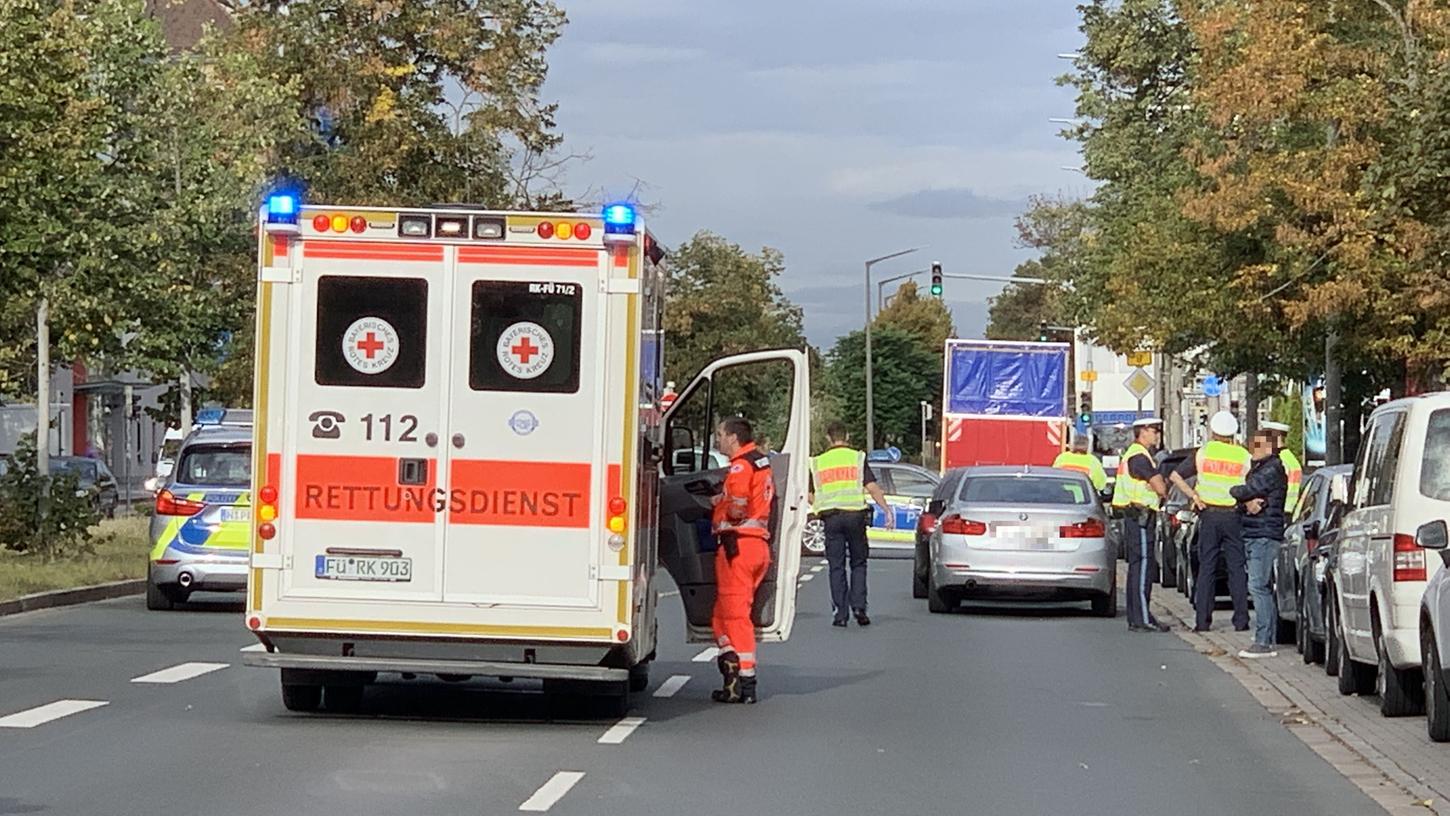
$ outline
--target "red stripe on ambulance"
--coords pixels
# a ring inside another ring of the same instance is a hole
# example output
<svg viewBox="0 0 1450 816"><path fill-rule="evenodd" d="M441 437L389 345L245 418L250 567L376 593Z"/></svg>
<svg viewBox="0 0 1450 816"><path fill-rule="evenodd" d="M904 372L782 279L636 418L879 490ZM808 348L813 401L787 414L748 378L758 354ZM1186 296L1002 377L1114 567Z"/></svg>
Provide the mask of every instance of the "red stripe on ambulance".
<svg viewBox="0 0 1450 816"><path fill-rule="evenodd" d="M436 486L437 473L436 461L428 460L428 479L424 485L398 485L398 459L394 457L299 455L297 459L296 517L300 519L432 523L435 519L441 499Z"/></svg>
<svg viewBox="0 0 1450 816"><path fill-rule="evenodd" d="M442 262L444 250L442 246L385 242L351 242L312 240L303 243L303 256L309 258L374 260L390 260Z"/></svg>
<svg viewBox="0 0 1450 816"><path fill-rule="evenodd" d="M514 249L490 247L464 247L459 250L458 259L460 263L490 264L506 263L533 266L562 266L595 267L599 264L598 250L524 249Z"/></svg>
<svg viewBox="0 0 1450 816"><path fill-rule="evenodd" d="M448 501L449 521L454 524L530 527L588 528L590 524L591 467L589 463L560 463L483 460L453 460L451 467Z"/></svg>

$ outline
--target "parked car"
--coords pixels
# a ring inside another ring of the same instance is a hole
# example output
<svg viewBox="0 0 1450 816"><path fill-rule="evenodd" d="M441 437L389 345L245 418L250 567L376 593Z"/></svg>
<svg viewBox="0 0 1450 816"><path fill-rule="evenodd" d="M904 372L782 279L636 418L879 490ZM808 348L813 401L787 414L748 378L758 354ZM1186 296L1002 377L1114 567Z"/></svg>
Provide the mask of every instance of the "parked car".
<svg viewBox="0 0 1450 816"><path fill-rule="evenodd" d="M96 513L107 518L114 517L119 501L119 486L117 480L103 461L93 458L69 456L50 457L51 474L59 475L63 474L73 476L77 481L79 490L84 492Z"/></svg>
<svg viewBox="0 0 1450 816"><path fill-rule="evenodd" d="M1348 479L1353 466L1340 465L1318 469L1304 481L1298 503L1291 511L1274 567L1274 584L1278 614L1278 643L1297 643L1307 663L1323 661L1323 618L1319 600L1323 579L1323 561L1316 556L1322 532L1328 529L1330 511L1336 498L1341 505L1347 497Z"/></svg>
<svg viewBox="0 0 1450 816"><path fill-rule="evenodd" d="M1402 716L1420 713L1424 705L1421 642L1421 602L1429 581L1442 566L1441 559L1426 558L1425 550L1415 544L1418 529L1425 523L1450 516L1450 426L1450 391L1392 401L1375 410L1360 445L1342 523L1337 557L1334 563L1334 636L1337 640L1339 690L1345 694L1378 692L1383 716Z"/></svg>
<svg viewBox="0 0 1450 816"><path fill-rule="evenodd" d="M937 614L951 611L964 599L1007 597L1061 601L1090 600L1094 614L1112 618L1117 613L1116 558L1106 536L1107 515L1087 476L1048 468L991 466L965 468L958 488L943 499L932 501L927 512L937 517L928 548L927 583L928 610Z"/></svg>
<svg viewBox="0 0 1450 816"><path fill-rule="evenodd" d="M883 511L871 504L872 520L868 528L868 538L872 551L896 550L907 551L912 549L917 522L940 479L937 474L922 467L905 463L887 462L869 462L870 467L884 493L895 518L895 528L887 528ZM802 551L804 555L820 556L824 554L825 543L824 526L819 519L810 519L802 531Z"/></svg>
<svg viewBox="0 0 1450 816"><path fill-rule="evenodd" d="M1429 583L1422 599L1420 626L1425 705L1428 735L1434 742L1450 742L1450 686L1445 685L1448 678L1444 667L1450 664L1450 643L1447 638L1450 628L1450 570L1441 569ZM1435 551L1444 565L1450 566L1450 531L1444 518L1424 523L1417 529L1416 542L1420 548Z"/></svg>
<svg viewBox="0 0 1450 816"><path fill-rule="evenodd" d="M928 574L930 567L930 542L941 510L951 503L959 488L967 468L957 468L947 472L943 477L929 499L927 509L919 515L914 532L913 595L914 599L924 599L928 597Z"/></svg>
<svg viewBox="0 0 1450 816"><path fill-rule="evenodd" d="M1179 528L1184 520L1179 513L1189 506L1188 498L1168 480L1168 476L1188 457L1195 452L1190 448L1161 453L1158 458L1158 471L1168 485L1169 495L1158 515L1156 540L1157 544L1156 558L1159 570L1158 583L1165 588L1175 588L1180 585L1179 576L1179 558L1175 543Z"/></svg>

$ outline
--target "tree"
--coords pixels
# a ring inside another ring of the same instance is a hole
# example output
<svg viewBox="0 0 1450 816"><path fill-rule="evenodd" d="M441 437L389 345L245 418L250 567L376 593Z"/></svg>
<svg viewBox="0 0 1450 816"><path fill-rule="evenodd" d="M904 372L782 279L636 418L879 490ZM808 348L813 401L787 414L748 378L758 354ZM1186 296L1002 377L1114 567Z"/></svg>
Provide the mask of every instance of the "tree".
<svg viewBox="0 0 1450 816"><path fill-rule="evenodd" d="M890 301L873 319L873 329L897 328L917 338L924 348L932 350L940 357L946 340L956 334L950 312L938 298L922 298L915 282L907 281L901 285Z"/></svg>
<svg viewBox="0 0 1450 816"><path fill-rule="evenodd" d="M940 403L942 377L941 350L928 347L917 337L900 328L887 326L874 330L872 338L875 425L879 442L896 445L909 455L920 453L920 402ZM865 440L865 347L863 330L840 337L828 356L826 375L827 388L839 403L841 421L846 423L855 440Z"/></svg>
<svg viewBox="0 0 1450 816"><path fill-rule="evenodd" d="M1017 218L1018 246L1038 251L1039 257L1020 264L1014 271L1014 276L1048 280L1048 284L1030 283L1008 286L997 296L991 299L986 337L993 340L1037 340L1041 325L1076 325L1077 316L1071 313L1064 287L1081 278L1087 248L1089 207L1085 202L1056 198L1036 197L1031 200L1029 209Z"/></svg>

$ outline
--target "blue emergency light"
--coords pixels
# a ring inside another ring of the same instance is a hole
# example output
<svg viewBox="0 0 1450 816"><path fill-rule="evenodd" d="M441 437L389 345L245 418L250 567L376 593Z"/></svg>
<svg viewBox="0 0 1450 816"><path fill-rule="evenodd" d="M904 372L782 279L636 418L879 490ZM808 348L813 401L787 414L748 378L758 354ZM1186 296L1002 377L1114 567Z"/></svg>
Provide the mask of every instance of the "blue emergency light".
<svg viewBox="0 0 1450 816"><path fill-rule="evenodd" d="M633 205L628 203L612 203L603 207L604 239L606 243L632 243L637 227L637 214Z"/></svg>
<svg viewBox="0 0 1450 816"><path fill-rule="evenodd" d="M225 415L225 409L219 408L207 408L197 412L194 419L195 424L209 426L222 424L222 421Z"/></svg>
<svg viewBox="0 0 1450 816"><path fill-rule="evenodd" d="M267 230L271 232L297 232L300 212L300 196L293 192L275 192L267 196L265 218Z"/></svg>

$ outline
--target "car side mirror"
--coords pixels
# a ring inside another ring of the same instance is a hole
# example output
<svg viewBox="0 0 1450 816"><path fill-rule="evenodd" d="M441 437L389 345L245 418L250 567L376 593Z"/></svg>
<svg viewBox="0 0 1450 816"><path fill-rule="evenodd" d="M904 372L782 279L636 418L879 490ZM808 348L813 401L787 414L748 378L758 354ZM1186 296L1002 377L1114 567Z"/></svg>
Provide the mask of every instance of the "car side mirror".
<svg viewBox="0 0 1450 816"><path fill-rule="evenodd" d="M1450 544L1450 531L1445 520L1436 520L1421 525L1417 530L1415 538L1416 545L1424 549L1439 550L1445 550Z"/></svg>
<svg viewBox="0 0 1450 816"><path fill-rule="evenodd" d="M926 513L935 516L941 516L945 510L945 501L938 499L934 499L929 502Z"/></svg>
<svg viewBox="0 0 1450 816"><path fill-rule="evenodd" d="M1312 539L1318 539L1321 532L1321 522L1318 520L1312 520L1304 524L1303 530L1306 537Z"/></svg>
<svg viewBox="0 0 1450 816"><path fill-rule="evenodd" d="M691 429L677 426L670 426L669 453L667 460L668 473L694 473L703 469L703 464L697 456L695 449L695 442L693 433ZM686 455L683 459L678 455L682 452ZM704 454L699 455L702 459Z"/></svg>

